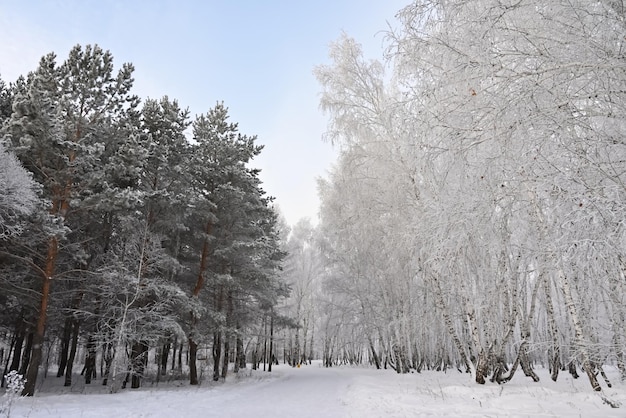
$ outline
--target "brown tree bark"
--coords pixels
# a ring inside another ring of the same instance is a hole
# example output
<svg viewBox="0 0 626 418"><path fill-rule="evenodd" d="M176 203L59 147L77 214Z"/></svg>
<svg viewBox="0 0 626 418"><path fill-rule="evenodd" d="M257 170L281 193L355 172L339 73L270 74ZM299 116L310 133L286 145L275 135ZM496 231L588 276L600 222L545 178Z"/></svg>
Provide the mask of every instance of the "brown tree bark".
<svg viewBox="0 0 626 418"><path fill-rule="evenodd" d="M197 298L204 285L204 273L207 267L207 262L209 251L209 241L208 237L212 230L213 225L210 221L206 223L205 232L206 236L204 239L203 245L201 253L199 270L195 286L192 292L192 297ZM196 358L197 354L197 342L193 340L193 336L196 320L194 313L190 313L191 319L191 330L188 338L189 344L189 351L190 383L192 385L197 385L198 383Z"/></svg>
<svg viewBox="0 0 626 418"><path fill-rule="evenodd" d="M59 251L59 245L57 237L49 237L47 255L42 280L41 296L40 307L33 338L33 346L30 360L26 376L26 382L21 396L33 396L35 390L39 368L43 355L43 348L45 328L47 319L47 309L49 301L51 281L54 273Z"/></svg>

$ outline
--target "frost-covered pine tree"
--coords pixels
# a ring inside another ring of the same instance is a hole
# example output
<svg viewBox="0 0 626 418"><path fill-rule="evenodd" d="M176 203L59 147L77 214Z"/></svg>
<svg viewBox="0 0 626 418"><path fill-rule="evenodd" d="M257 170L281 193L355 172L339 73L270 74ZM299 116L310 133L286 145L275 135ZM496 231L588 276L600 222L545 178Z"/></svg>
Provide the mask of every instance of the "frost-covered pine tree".
<svg viewBox="0 0 626 418"><path fill-rule="evenodd" d="M102 158L116 127L137 104L137 98L130 93L132 82L132 65L126 65L114 75L112 54L96 46L76 47L70 51L68 59L58 66L54 53L43 57L37 69L29 75L24 85L14 96L12 117L6 122L6 137L11 141L11 147L27 170L32 172L35 179L42 184L43 197L49 201L48 213L62 229L50 232L47 243L36 262L38 273L41 278L41 298L36 324L33 346L24 394L33 395L40 362L52 281L62 263L65 270L79 271L86 268L91 255L89 249L78 243L86 242L78 231L88 230L86 222L97 218L86 213L94 209L93 200L106 182ZM62 247L71 250L66 253L61 250L61 239L69 239ZM73 235L68 235L68 231L75 231ZM65 229L64 237L59 231Z"/></svg>

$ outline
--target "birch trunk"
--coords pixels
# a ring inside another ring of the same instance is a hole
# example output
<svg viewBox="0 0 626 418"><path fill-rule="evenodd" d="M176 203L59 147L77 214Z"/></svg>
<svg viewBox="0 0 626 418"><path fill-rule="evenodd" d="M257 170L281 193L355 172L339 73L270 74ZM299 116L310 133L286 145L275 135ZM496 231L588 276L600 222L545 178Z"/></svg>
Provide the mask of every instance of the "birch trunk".
<svg viewBox="0 0 626 418"><path fill-rule="evenodd" d="M601 388L592 368L591 362L586 345L585 336L582 324L579 317L577 306L572 293L570 281L566 275L561 271L559 274L561 288L565 297L566 307L571 319L575 332L575 340L578 351L582 358L582 367L589 379L591 385L594 391L601 391Z"/></svg>

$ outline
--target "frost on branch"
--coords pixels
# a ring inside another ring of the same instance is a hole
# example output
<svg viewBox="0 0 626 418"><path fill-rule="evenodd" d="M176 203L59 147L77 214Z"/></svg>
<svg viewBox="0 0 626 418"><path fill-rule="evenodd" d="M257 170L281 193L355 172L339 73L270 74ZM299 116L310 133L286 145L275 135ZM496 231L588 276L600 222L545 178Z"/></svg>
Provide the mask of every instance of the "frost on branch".
<svg viewBox="0 0 626 418"><path fill-rule="evenodd" d="M18 371L13 370L8 373L5 377L6 385L6 391L4 395L0 404L0 417L9 417L10 415L11 407L15 399L17 398L24 388L25 381L22 375L18 374Z"/></svg>
<svg viewBox="0 0 626 418"><path fill-rule="evenodd" d="M5 150L4 146L0 143L0 239L20 234L22 229L22 220L32 212L36 206L37 198L34 189L35 184L30 175L20 164L14 155Z"/></svg>

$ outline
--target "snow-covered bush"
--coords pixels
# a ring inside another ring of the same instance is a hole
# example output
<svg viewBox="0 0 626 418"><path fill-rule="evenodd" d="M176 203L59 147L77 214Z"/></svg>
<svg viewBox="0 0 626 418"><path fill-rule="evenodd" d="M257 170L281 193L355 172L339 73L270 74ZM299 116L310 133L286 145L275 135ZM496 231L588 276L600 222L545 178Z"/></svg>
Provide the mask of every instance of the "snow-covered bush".
<svg viewBox="0 0 626 418"><path fill-rule="evenodd" d="M2 398L2 400L0 403L0 417L10 417L11 407L15 399L19 397L24 388L25 381L24 377L16 372L18 371L13 370L5 376L6 384L6 391Z"/></svg>

